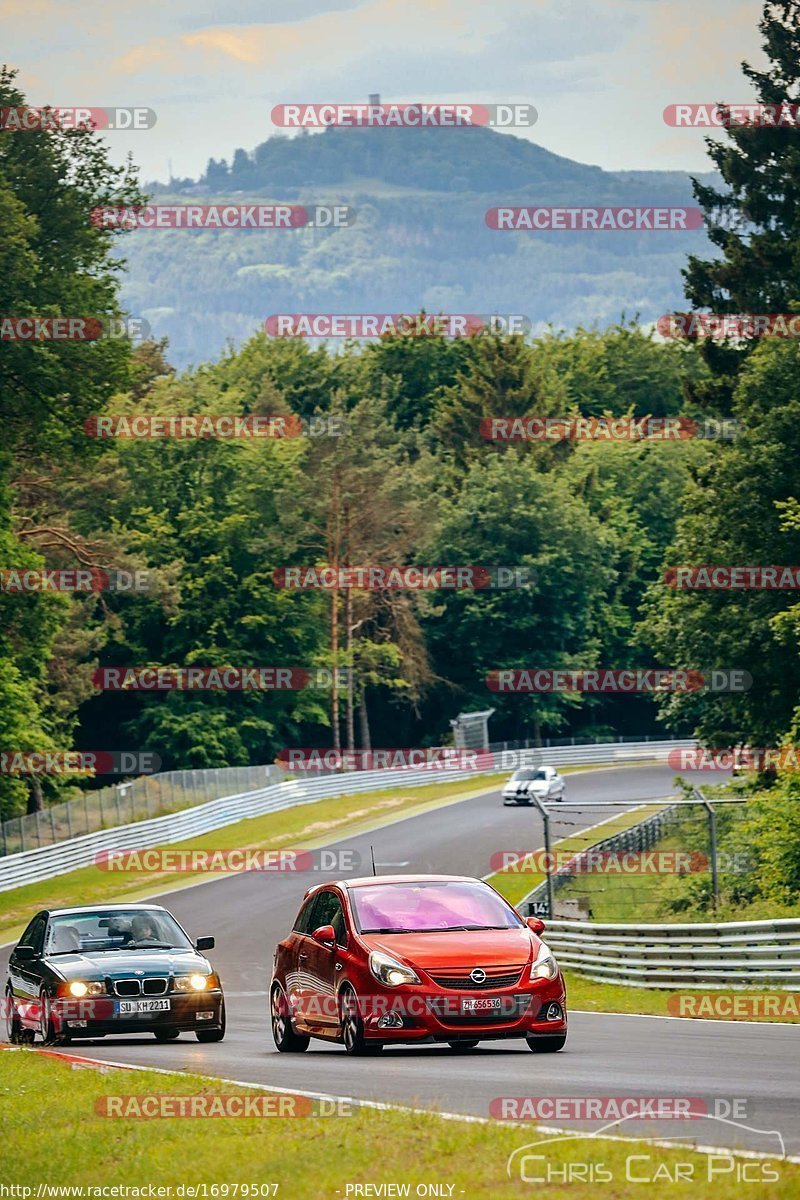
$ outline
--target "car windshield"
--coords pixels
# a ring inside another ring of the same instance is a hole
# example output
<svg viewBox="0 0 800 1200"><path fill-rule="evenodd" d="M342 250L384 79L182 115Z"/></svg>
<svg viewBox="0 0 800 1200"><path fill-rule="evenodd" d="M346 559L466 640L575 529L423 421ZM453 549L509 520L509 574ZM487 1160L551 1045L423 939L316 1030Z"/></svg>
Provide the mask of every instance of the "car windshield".
<svg viewBox="0 0 800 1200"><path fill-rule="evenodd" d="M360 931L366 933L439 932L443 931L516 928L524 924L516 912L488 887L478 882L458 881L368 885L351 889L351 901Z"/></svg>
<svg viewBox="0 0 800 1200"><path fill-rule="evenodd" d="M546 780L548 776L545 770L541 769L524 769L516 772L513 778L517 780L529 781L534 780Z"/></svg>
<svg viewBox="0 0 800 1200"><path fill-rule="evenodd" d="M173 917L165 911L110 908L102 911L68 913L52 917L49 923L45 954L52 955L80 952L108 952L129 949L191 949L191 943Z"/></svg>

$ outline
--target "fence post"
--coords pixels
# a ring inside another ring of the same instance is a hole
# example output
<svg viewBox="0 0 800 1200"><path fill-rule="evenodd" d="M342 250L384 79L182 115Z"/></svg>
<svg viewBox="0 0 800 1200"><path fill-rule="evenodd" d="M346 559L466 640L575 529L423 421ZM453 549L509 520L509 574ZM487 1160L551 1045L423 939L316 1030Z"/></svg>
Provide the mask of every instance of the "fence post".
<svg viewBox="0 0 800 1200"><path fill-rule="evenodd" d="M711 863L713 906L716 913L719 901L719 891L716 832L716 814L714 808L699 788L693 788L694 793L700 798L708 813L709 831L709 840Z"/></svg>
<svg viewBox="0 0 800 1200"><path fill-rule="evenodd" d="M552 868L550 834L550 822L549 813L542 801L533 793L528 793L538 809L543 821L545 857L545 868L547 891L548 918L552 919L554 914L553 887L551 872Z"/></svg>
<svg viewBox="0 0 800 1200"><path fill-rule="evenodd" d="M72 800L66 803L66 810L68 830L68 836L71 840L73 836L72 809Z"/></svg>

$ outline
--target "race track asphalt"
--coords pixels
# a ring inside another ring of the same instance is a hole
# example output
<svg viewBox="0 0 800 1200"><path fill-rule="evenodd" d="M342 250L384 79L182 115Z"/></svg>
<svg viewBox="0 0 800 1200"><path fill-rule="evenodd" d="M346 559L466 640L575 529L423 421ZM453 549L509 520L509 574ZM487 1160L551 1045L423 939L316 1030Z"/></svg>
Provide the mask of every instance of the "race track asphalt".
<svg viewBox="0 0 800 1200"><path fill-rule="evenodd" d="M152 898L170 908L193 937L213 933L218 945L210 957L222 976L228 1004L228 1034L221 1044L199 1045L190 1034L173 1043L158 1044L149 1036L76 1042L75 1051L99 1059L194 1072L288 1089L415 1106L487 1117L492 1099L504 1096L573 1097L627 1096L696 1097L727 1119L627 1122L611 1132L626 1136L654 1136L707 1145L740 1146L772 1155L780 1151L780 1133L787 1154L800 1154L800 1027L572 1012L567 1047L557 1055L531 1055L524 1041L486 1042L470 1053L455 1054L437 1046L386 1049L380 1060L349 1058L341 1047L315 1041L304 1055L279 1055L272 1040L266 1003L274 945L288 931L307 887L339 875L249 872ZM331 845L357 851L367 863L372 844L379 873L438 872L483 876L491 872L491 855L501 849L541 847L541 820L532 808L504 808L496 791L423 813ZM568 777L568 800L645 800L670 796L675 772L666 765L589 771ZM564 809L553 822L553 840L604 820L616 809ZM547 1122L571 1129L599 1129L598 1122ZM8 950L0 951L0 967L4 978Z"/></svg>

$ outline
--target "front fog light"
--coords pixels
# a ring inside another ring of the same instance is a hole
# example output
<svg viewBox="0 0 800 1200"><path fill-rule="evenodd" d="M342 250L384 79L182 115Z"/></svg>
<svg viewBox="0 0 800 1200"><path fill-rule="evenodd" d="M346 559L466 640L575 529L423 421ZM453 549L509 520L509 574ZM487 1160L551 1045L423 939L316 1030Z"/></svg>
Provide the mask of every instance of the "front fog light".
<svg viewBox="0 0 800 1200"><path fill-rule="evenodd" d="M555 959L547 946L541 942L537 956L531 968L531 979L554 979L558 972L558 968Z"/></svg>

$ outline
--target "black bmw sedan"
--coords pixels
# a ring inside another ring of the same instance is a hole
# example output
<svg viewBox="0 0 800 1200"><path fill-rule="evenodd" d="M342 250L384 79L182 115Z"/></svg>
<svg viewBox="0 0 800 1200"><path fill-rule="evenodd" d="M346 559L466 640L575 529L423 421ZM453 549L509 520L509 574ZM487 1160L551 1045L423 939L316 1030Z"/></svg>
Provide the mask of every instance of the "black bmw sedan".
<svg viewBox="0 0 800 1200"><path fill-rule="evenodd" d="M214 948L214 937L199 937L194 944L173 916L161 906L146 904L120 904L41 911L35 915L10 957L4 1003L7 1037L12 1043L33 1042L38 1032L43 1042L53 1044L114 1034L153 1033L158 1041L170 1041L191 1030L200 1042L219 1042L225 1035L225 1004L219 978L201 952Z"/></svg>

